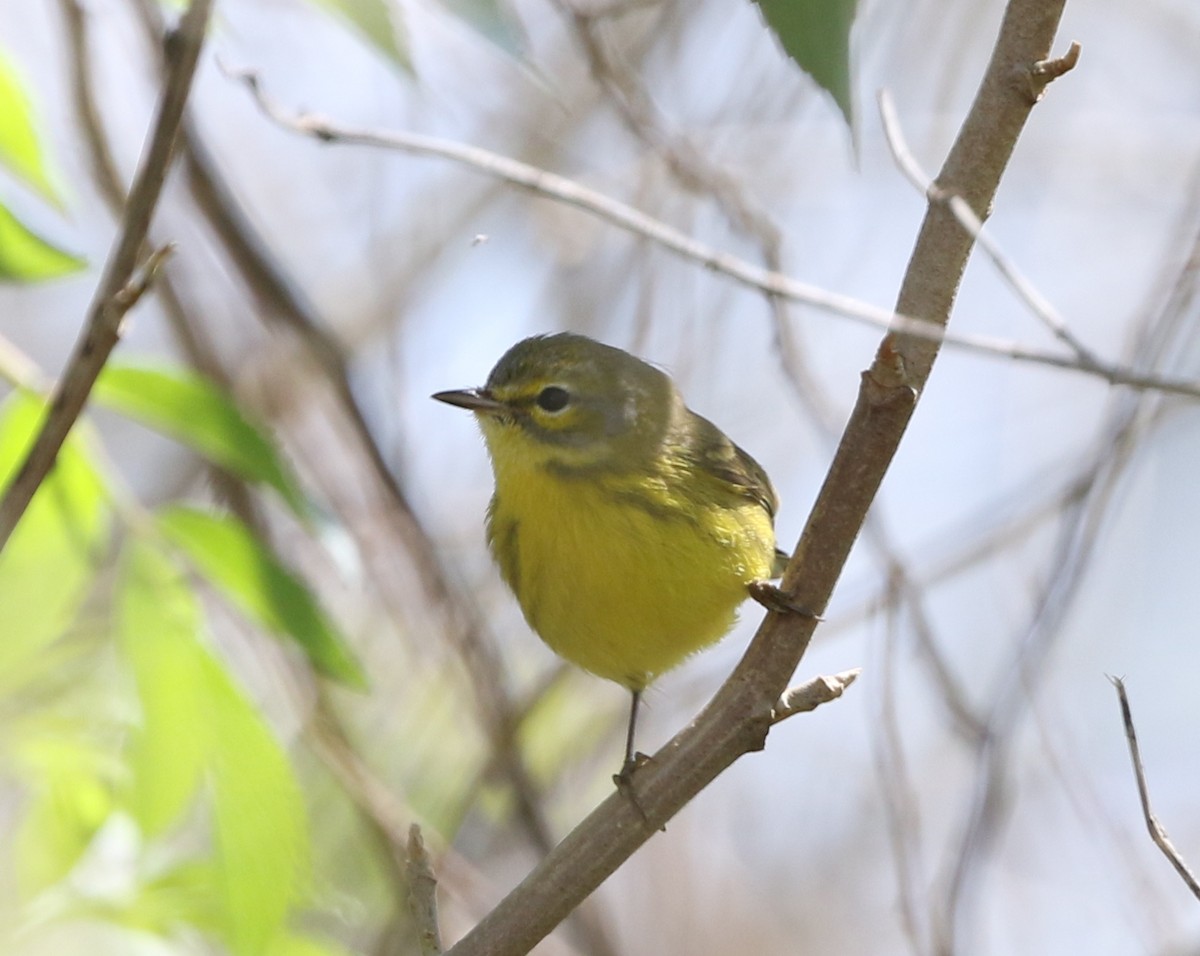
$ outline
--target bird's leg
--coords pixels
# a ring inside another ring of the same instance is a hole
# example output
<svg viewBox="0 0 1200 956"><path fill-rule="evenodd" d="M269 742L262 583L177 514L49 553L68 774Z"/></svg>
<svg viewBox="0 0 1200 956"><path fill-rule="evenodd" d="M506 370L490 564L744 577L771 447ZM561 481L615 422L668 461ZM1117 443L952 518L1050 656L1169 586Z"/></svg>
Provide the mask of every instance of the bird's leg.
<svg viewBox="0 0 1200 956"><path fill-rule="evenodd" d="M631 703L629 721L627 732L624 762L621 771L612 778L619 792L625 795L644 823L649 823L648 817L639 802L633 784L633 773L651 759L646 755L634 750L636 721L642 692L639 688L631 690Z"/></svg>
<svg viewBox="0 0 1200 956"><path fill-rule="evenodd" d="M624 759L621 771L614 778L619 788L629 783L635 770L644 764L649 760L649 756L635 751L635 731L642 691L640 688L631 690L631 702L627 732Z"/></svg>
<svg viewBox="0 0 1200 956"><path fill-rule="evenodd" d="M815 612L796 602L779 587L765 580L751 582L747 586L750 596L757 602L769 611L784 614L794 614L819 621L822 619Z"/></svg>

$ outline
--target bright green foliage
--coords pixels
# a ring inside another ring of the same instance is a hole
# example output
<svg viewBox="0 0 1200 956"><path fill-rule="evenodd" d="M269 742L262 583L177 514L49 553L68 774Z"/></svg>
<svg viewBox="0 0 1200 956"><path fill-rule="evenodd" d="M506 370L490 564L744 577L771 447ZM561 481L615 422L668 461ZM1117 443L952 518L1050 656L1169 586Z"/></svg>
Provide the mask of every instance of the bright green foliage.
<svg viewBox="0 0 1200 956"><path fill-rule="evenodd" d="M297 516L304 517L308 511L307 503L272 442L249 421L225 392L204 377L184 368L154 368L114 364L102 370L93 394L97 401L186 444L216 464L250 482L266 484L278 491Z"/></svg>
<svg viewBox="0 0 1200 956"><path fill-rule="evenodd" d="M228 923L228 939L235 953L260 954L281 928L289 906L308 882L308 836L301 795L286 757L255 711L237 694L221 667L209 666L207 688L213 702L212 734L221 741L214 751L214 813L219 851L219 869Z"/></svg>
<svg viewBox="0 0 1200 956"><path fill-rule="evenodd" d="M756 0L769 26L779 39L786 53L822 87L831 94L848 123L852 123L852 88L850 68L850 32L856 14L857 0Z"/></svg>
<svg viewBox="0 0 1200 956"><path fill-rule="evenodd" d="M62 206L62 195L49 168L36 131L32 106L11 60L0 50L0 162L54 204Z"/></svg>
<svg viewBox="0 0 1200 956"><path fill-rule="evenodd" d="M31 282L62 276L79 270L86 265L86 260L62 251L34 233L16 218L4 205L0 203L0 280Z"/></svg>
<svg viewBox="0 0 1200 956"><path fill-rule="evenodd" d="M50 170L36 130L31 103L9 58L0 50L0 163L44 197L56 205L62 206L61 193ZM0 201L0 281L31 282L54 278L80 270L87 264L84 259L59 249L27 227L4 203Z"/></svg>
<svg viewBox="0 0 1200 956"><path fill-rule="evenodd" d="M176 821L194 795L210 749L209 702L202 678L209 654L196 639L201 630L201 613L183 575L148 545L133 541L127 550L121 584L117 631L120 647L134 674L141 713L140 728L133 738L130 753L132 812L146 835L157 835Z"/></svg>
<svg viewBox="0 0 1200 956"><path fill-rule="evenodd" d="M106 547L111 516L102 483L74 436L69 437L59 455L56 465L41 486L6 546L0 553L0 606L3 610L2 638L0 642L0 694L39 667L39 653L66 629L86 595L94 573ZM5 488L23 459L43 418L42 402L21 393L14 393L4 406L0 421L0 488Z"/></svg>
<svg viewBox="0 0 1200 956"><path fill-rule="evenodd" d="M350 956L350 951L329 940L293 935L281 935L276 938L266 952L266 956Z"/></svg>
<svg viewBox="0 0 1200 956"><path fill-rule="evenodd" d="M360 668L308 589L238 523L183 509L168 509L157 528L132 516L126 525L118 576L101 573L112 560L113 502L104 479L90 462L82 424L71 434L0 558L0 770L19 782L22 796L12 847L15 874L26 905L17 918L41 922L28 945L97 934L129 939L130 952L167 952L170 938L198 933L234 956L345 956L335 944L294 933L286 924L310 885L310 843L304 800L290 760L266 721L204 641L205 620L194 590L197 568L259 624L296 638L319 669L349 683L363 683ZM117 368L101 388L110 404L182 438L235 472L277 489L298 511L303 502L272 447L211 385L190 375ZM43 401L18 390L0 408L0 488L12 479L44 417ZM115 840L128 857L118 892L83 875L97 869L97 845Z"/></svg>
<svg viewBox="0 0 1200 956"><path fill-rule="evenodd" d="M120 915L121 921L125 926L168 937L177 932L181 926L191 927L209 936L220 937L225 923L217 885L218 872L216 864L208 859L190 859L155 871L142 881L135 896Z"/></svg>
<svg viewBox="0 0 1200 956"><path fill-rule="evenodd" d="M72 869L110 813L113 803L111 758L76 728L66 728L56 722L48 721L25 738L14 737L9 743L11 755L23 778L32 782L27 806L17 835L15 859L21 890L29 898L60 880Z"/></svg>
<svg viewBox="0 0 1200 956"><path fill-rule="evenodd" d="M184 551L202 575L253 621L272 632L290 636L300 645L316 669L328 676L354 687L363 688L367 684L362 671L335 624L322 610L314 597L301 580L284 567L240 522L229 516L218 516L183 507L172 507L160 514L160 527L172 542Z"/></svg>
<svg viewBox="0 0 1200 956"><path fill-rule="evenodd" d="M403 69L411 72L412 68L399 7L385 0L313 0L316 4L349 22L370 44Z"/></svg>
<svg viewBox="0 0 1200 956"><path fill-rule="evenodd" d="M212 811L217 847L215 875L218 889L221 934L235 954L261 954L281 931L288 911L308 882L308 839L302 796L283 750L254 707L235 686L224 668L198 641L199 612L185 577L152 545L134 543L127 557L118 603L120 640L134 668L143 715L135 749L132 803L136 813L152 830L162 827L183 810L203 771L211 781ZM161 686L155 666L167 666L169 686Z"/></svg>

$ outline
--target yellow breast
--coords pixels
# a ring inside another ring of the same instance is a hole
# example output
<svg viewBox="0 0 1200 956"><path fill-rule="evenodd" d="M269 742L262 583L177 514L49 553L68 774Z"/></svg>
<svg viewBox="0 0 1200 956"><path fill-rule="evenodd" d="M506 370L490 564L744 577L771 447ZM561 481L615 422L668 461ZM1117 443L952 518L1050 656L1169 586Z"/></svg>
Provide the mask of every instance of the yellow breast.
<svg viewBox="0 0 1200 956"><path fill-rule="evenodd" d="M729 500L704 504L683 499L662 479L568 476L537 462L496 460L496 493L489 516L489 543L503 576L516 595L530 625L555 652L584 669L638 690L692 653L718 640L730 629L749 582L770 577L775 542L770 517L758 503L730 494Z"/></svg>

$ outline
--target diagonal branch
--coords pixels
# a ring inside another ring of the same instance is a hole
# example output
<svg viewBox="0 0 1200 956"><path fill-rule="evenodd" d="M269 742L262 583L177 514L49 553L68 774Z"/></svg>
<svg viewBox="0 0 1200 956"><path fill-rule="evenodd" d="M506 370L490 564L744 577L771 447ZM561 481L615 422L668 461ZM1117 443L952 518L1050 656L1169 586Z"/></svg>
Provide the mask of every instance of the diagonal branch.
<svg viewBox="0 0 1200 956"><path fill-rule="evenodd" d="M1103 368L1103 362L1075 336L1065 321L1008 257L1003 254L996 243L984 229L984 224L961 196L943 191L931 182L912 154L903 135L890 93L884 89L877 96L886 139L896 162L908 180L930 200L945 203L963 228L989 257L1001 275L1037 318L1058 338L1074 352L1082 366L1097 369ZM1073 44L1071 50L1077 54L1079 44Z"/></svg>
<svg viewBox="0 0 1200 956"><path fill-rule="evenodd" d="M1200 882L1174 846L1151 808L1147 783L1124 681L1119 678L1109 677L1118 693L1123 723L1129 747L1145 823L1153 841L1167 858L1181 878L1196 897L1200 900Z"/></svg>
<svg viewBox="0 0 1200 956"><path fill-rule="evenodd" d="M41 482L53 466L64 441L82 411L101 369L119 340L122 320L151 276L146 270L135 278L140 253L171 162L181 120L205 36L212 0L192 0L170 40L168 53L171 65L142 162L132 187L119 232L89 310L84 330L54 393L45 422L0 503L0 550L7 542ZM162 257L153 257L145 265L151 267Z"/></svg>

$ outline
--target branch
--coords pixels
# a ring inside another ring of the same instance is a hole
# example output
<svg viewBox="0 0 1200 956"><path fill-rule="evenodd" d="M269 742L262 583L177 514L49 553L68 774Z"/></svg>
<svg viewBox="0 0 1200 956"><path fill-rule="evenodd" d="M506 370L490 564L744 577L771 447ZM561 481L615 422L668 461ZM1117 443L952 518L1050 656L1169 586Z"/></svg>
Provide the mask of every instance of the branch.
<svg viewBox="0 0 1200 956"><path fill-rule="evenodd" d="M414 823L410 826L407 844L407 872L410 896L410 908L415 922L421 956L439 956L443 952L439 927L436 896L437 881L427 852L419 825Z"/></svg>
<svg viewBox="0 0 1200 956"><path fill-rule="evenodd" d="M763 748L778 699L807 648L817 621L807 617L770 613L737 668L696 720L659 751L633 778L637 806L622 793L614 793L557 846L527 878L451 950L454 956L525 954L684 805L743 754ZM819 612L824 609L909 421L938 353L936 341L893 332L883 340L872 368L863 375L859 400L782 583L789 600ZM1062 0L1011 0L985 78L939 179L980 211L989 205L1034 100L1014 81L1047 56L1062 8ZM940 204L930 204L900 293L898 312L947 321L973 241Z"/></svg>
<svg viewBox="0 0 1200 956"><path fill-rule="evenodd" d="M169 52L172 62L142 163L132 187L121 227L88 313L84 330L54 393L45 422L0 503L0 550L4 547L36 491L51 468L67 436L82 411L98 375L120 337L122 319L144 291L164 253L150 256L139 277L136 273L139 255L170 164L176 137L204 39L212 0L193 0L170 39Z"/></svg>
<svg viewBox="0 0 1200 956"><path fill-rule="evenodd" d="M1152 840L1167 858L1181 878L1196 897L1200 900L1200 884L1172 843L1151 808L1147 784L1124 681L1119 678L1109 677L1118 694L1124 728L1128 742L1144 819Z"/></svg>
<svg viewBox="0 0 1200 956"><path fill-rule="evenodd" d="M1103 362L1070 331L1065 321L1054 308L1020 272L1012 261L1002 253L990 235L984 232L984 224L962 197L946 191L928 177L911 152L903 135L890 93L885 88L877 96L886 140L896 163L909 181L931 201L944 203L960 224L989 257L1001 275L1031 311L1050 331L1073 351L1083 366L1105 374ZM1078 51L1078 44L1073 44L1071 49Z"/></svg>
<svg viewBox="0 0 1200 956"><path fill-rule="evenodd" d="M819 676L811 679L805 683L789 689L781 696L772 711L771 724L778 723L796 714L813 711L818 707L842 696L845 691L861 674L861 668L855 668L830 676Z"/></svg>
<svg viewBox="0 0 1200 956"><path fill-rule="evenodd" d="M1113 365L1081 360L1080 355L1049 352L993 337L947 333L943 323L904 309L892 311L794 279L776 270L767 269L706 244L634 208L572 180L482 148L416 133L344 126L315 115L288 113L264 91L254 71L224 69L227 75L243 81L264 113L280 126L325 142L374 146L454 161L544 197L578 208L757 291L842 316L881 329L944 344L966 351L1089 374L1113 384L1200 398L1200 382L1156 376Z"/></svg>

